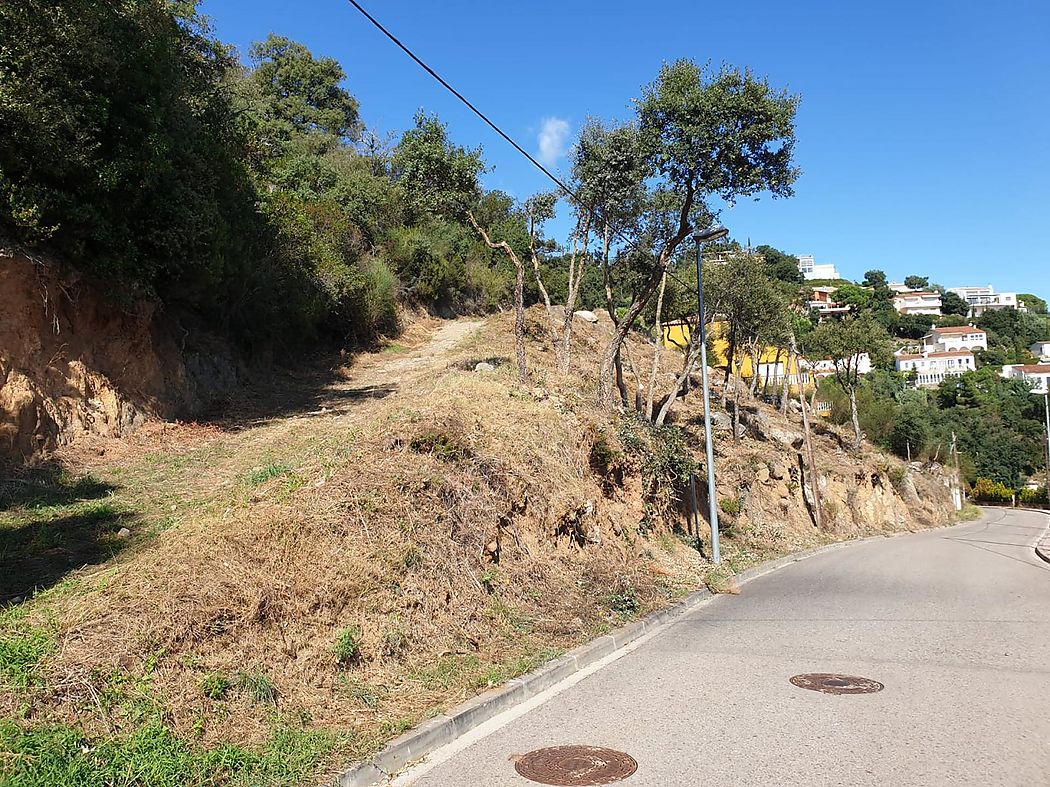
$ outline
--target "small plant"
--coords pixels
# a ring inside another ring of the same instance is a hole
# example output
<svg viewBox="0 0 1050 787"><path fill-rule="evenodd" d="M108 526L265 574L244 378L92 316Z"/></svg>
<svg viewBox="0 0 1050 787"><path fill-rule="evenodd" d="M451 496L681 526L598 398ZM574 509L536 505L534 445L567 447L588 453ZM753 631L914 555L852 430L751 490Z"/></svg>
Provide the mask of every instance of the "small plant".
<svg viewBox="0 0 1050 787"><path fill-rule="evenodd" d="M479 578L480 581L486 591L490 593L493 592L495 583L499 576L498 570L494 568L489 568L484 571Z"/></svg>
<svg viewBox="0 0 1050 787"><path fill-rule="evenodd" d="M599 432L595 437L591 447L589 460L591 468L596 472L603 476L609 475L614 467L622 460L622 454L615 446L611 445L605 433Z"/></svg>
<svg viewBox="0 0 1050 787"><path fill-rule="evenodd" d="M739 515L742 509L742 504L740 498L724 498L719 503L719 509L725 514L731 516L735 516Z"/></svg>
<svg viewBox="0 0 1050 787"><path fill-rule="evenodd" d="M1048 501L1047 487L1033 489L1025 488L1020 491L1018 500L1021 505L1029 506L1040 505L1046 505Z"/></svg>
<svg viewBox="0 0 1050 787"><path fill-rule="evenodd" d="M262 671L257 668L249 672L241 672L237 674L237 687L244 691L258 704L271 704L276 705L277 691L271 679Z"/></svg>
<svg viewBox="0 0 1050 787"><path fill-rule="evenodd" d="M255 487L260 485L269 480L289 473L292 470L286 465L278 463L272 463L254 470L248 475L248 482L250 486Z"/></svg>
<svg viewBox="0 0 1050 787"><path fill-rule="evenodd" d="M389 629L384 632L382 648L384 657L392 659L396 659L400 658L407 652L409 645L408 637L403 628L398 624Z"/></svg>
<svg viewBox="0 0 1050 787"><path fill-rule="evenodd" d="M361 656L360 642L361 638L361 631L358 626L353 625L341 630L337 635L333 648L337 664L341 666L346 666L357 662Z"/></svg>
<svg viewBox="0 0 1050 787"><path fill-rule="evenodd" d="M888 479L895 488L898 488L903 482L907 472L905 466L892 466L887 468L886 474Z"/></svg>
<svg viewBox="0 0 1050 787"><path fill-rule="evenodd" d="M430 430L417 435L410 443L411 449L418 453L430 453L442 461L451 462L458 462L467 456L467 451L454 436L442 431Z"/></svg>
<svg viewBox="0 0 1050 787"><path fill-rule="evenodd" d="M199 687L203 695L210 700L217 701L224 699L230 687L230 682L226 677L218 673L208 673L199 683Z"/></svg>
<svg viewBox="0 0 1050 787"><path fill-rule="evenodd" d="M638 598L636 589L632 585L624 583L619 590L608 595L605 600L606 606L619 617L625 619L633 616L640 610L640 602Z"/></svg>
<svg viewBox="0 0 1050 787"><path fill-rule="evenodd" d="M402 565L407 570L411 570L421 565L423 561L422 551L414 544L410 544L406 549L402 559Z"/></svg>

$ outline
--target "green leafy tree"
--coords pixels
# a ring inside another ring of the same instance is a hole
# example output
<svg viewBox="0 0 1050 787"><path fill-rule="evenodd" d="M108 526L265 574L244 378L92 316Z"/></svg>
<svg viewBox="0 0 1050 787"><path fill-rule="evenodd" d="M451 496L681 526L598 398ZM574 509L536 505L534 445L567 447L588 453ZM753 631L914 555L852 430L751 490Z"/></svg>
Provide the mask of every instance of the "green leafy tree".
<svg viewBox="0 0 1050 787"><path fill-rule="evenodd" d="M468 211L478 202L480 196L479 175L485 170L480 149L468 150L451 142L448 137L447 128L437 117L420 112L416 114L414 127L405 132L392 155L393 176L412 218L417 221L430 214L450 219L463 219Z"/></svg>
<svg viewBox="0 0 1050 787"><path fill-rule="evenodd" d="M930 418L930 411L928 407L915 404L902 407L896 418L896 422L889 436L889 443L892 450L899 456L906 458L918 457L928 447L932 434L932 428Z"/></svg>
<svg viewBox="0 0 1050 787"><path fill-rule="evenodd" d="M1017 296L1018 300L1022 302L1030 313L1039 314L1047 314L1047 301L1031 293L1022 293Z"/></svg>
<svg viewBox="0 0 1050 787"><path fill-rule="evenodd" d="M760 245L756 249L765 262L767 274L774 279L793 284L800 285L804 283L805 279L798 265L798 259L793 255L788 254L768 245Z"/></svg>
<svg viewBox="0 0 1050 787"><path fill-rule="evenodd" d="M775 196L789 196L799 171L793 166L794 120L798 98L745 71L724 67L716 73L708 73L691 61L681 60L664 66L655 82L645 88L637 107L642 150L648 154L647 178L635 187L650 191L646 246L652 249L648 276L644 276L604 352L599 373L599 399L608 408L614 407L614 369L624 338L657 289L680 244L687 239L694 226L703 226L707 220L704 199L713 194L728 200L769 191ZM617 174L630 168L631 160L618 164Z"/></svg>
<svg viewBox="0 0 1050 787"><path fill-rule="evenodd" d="M968 316L970 311L970 306L964 299L955 293L950 291L944 291L941 297L941 311L943 315L958 315L964 317Z"/></svg>
<svg viewBox="0 0 1050 787"><path fill-rule="evenodd" d="M929 287L929 278L916 275L910 275L904 278L904 285L909 288L915 290L922 290Z"/></svg>
<svg viewBox="0 0 1050 787"><path fill-rule="evenodd" d="M857 408L857 394L862 356L867 355L874 364L881 361L889 354L890 338L880 323L869 317L850 317L838 322L827 322L818 326L810 336L806 349L810 358L826 358L834 363L834 379L849 398L852 425L854 433L854 449L860 451L863 439Z"/></svg>
<svg viewBox="0 0 1050 787"><path fill-rule="evenodd" d="M337 61L328 57L315 58L305 46L282 36L271 34L264 41L253 43L249 49L249 56L254 66L245 84L244 94L249 106L249 116L256 126L257 153L262 159L280 155L292 140L307 138L318 148L358 139L361 133L358 102L341 84L345 78L345 73Z"/></svg>

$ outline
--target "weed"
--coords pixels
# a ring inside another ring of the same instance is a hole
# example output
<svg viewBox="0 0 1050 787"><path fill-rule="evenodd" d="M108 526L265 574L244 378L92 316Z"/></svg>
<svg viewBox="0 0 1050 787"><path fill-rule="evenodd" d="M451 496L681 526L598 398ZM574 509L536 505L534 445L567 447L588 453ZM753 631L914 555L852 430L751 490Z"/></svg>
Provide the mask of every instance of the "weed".
<svg viewBox="0 0 1050 787"><path fill-rule="evenodd" d="M338 665L345 666L355 663L360 659L361 653L360 643L361 631L358 626L353 625L343 629L339 632L333 645L333 651Z"/></svg>
<svg viewBox="0 0 1050 787"><path fill-rule="evenodd" d="M719 501L719 507L722 512L730 516L735 516L739 515L742 509L742 505L739 498L726 498Z"/></svg>
<svg viewBox="0 0 1050 787"><path fill-rule="evenodd" d="M906 468L903 466L891 466L886 469L886 474L891 483L894 487L899 488L903 481L906 475Z"/></svg>
<svg viewBox="0 0 1050 787"><path fill-rule="evenodd" d="M286 465L278 463L272 463L267 465L253 470L248 477L248 484L253 487L258 486L274 478L291 473L291 468Z"/></svg>
<svg viewBox="0 0 1050 787"><path fill-rule="evenodd" d="M392 659L399 659L409 650L409 638L403 627L398 622L395 625L385 631L383 637L382 651L384 657Z"/></svg>
<svg viewBox="0 0 1050 787"><path fill-rule="evenodd" d="M414 544L410 544L406 549L402 558L402 566L409 571L421 565L423 561L423 555L419 548Z"/></svg>
<svg viewBox="0 0 1050 787"><path fill-rule="evenodd" d="M247 693L257 704L270 704L275 705L278 693L270 677L256 667L251 672L238 672L235 681L238 688Z"/></svg>
<svg viewBox="0 0 1050 787"><path fill-rule="evenodd" d="M374 709L378 706L380 699L379 691L359 681L349 678L345 675L340 675L337 681L337 689L340 693L352 698L363 706L369 709Z"/></svg>
<svg viewBox="0 0 1050 787"><path fill-rule="evenodd" d="M636 615L640 608L640 602L638 598L636 589L630 584L622 583L620 589L606 596L604 603L609 609L622 619L626 619Z"/></svg>
<svg viewBox="0 0 1050 787"><path fill-rule="evenodd" d="M418 453L428 453L443 461L450 462L457 462L466 457L468 453L455 436L445 432L435 430L425 431L413 438L410 444L411 449Z"/></svg>
<svg viewBox="0 0 1050 787"><path fill-rule="evenodd" d="M42 627L19 627L0 638L0 673L11 687L22 690L37 684L39 680L38 665L42 658L52 651L55 645L52 632Z"/></svg>
<svg viewBox="0 0 1050 787"><path fill-rule="evenodd" d="M624 421L619 434L621 445L638 460L641 466L645 512L643 526L650 528L661 522L666 522L676 518L676 512L681 504L691 475L697 472L698 466L686 446L684 432L675 426L654 427L645 422L634 419Z"/></svg>
<svg viewBox="0 0 1050 787"><path fill-rule="evenodd" d="M497 569L493 568L489 568L484 571L479 578L479 580L487 592L491 593L494 591L496 581L499 577L499 573Z"/></svg>
<svg viewBox="0 0 1050 787"><path fill-rule="evenodd" d="M202 694L207 698L211 700L218 701L224 699L230 687L230 682L226 677L218 673L210 673L199 681L199 686Z"/></svg>

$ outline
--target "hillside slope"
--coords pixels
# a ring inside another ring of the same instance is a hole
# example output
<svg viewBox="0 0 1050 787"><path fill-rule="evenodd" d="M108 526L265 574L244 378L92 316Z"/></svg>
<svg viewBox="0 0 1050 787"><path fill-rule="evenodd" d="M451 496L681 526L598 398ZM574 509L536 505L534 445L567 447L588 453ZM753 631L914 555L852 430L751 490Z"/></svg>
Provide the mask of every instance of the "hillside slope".
<svg viewBox="0 0 1050 787"><path fill-rule="evenodd" d="M67 469L59 476L28 475L4 485L0 527L19 588L8 583L0 644L0 667L7 679L0 701L9 723L0 730L3 748L16 755L65 735L53 767L118 768L128 757L178 752L159 783L223 783L245 777L262 784L311 783L369 753L406 727L704 584L730 590L731 572L771 557L836 539L936 525L951 519L947 488L938 469L909 468L872 449L854 457L835 428L822 425L815 440L825 499L825 532L816 532L801 487L798 420L751 401L742 416L749 429L738 443L720 431L716 446L725 569L715 571L696 551L684 525L679 472L703 454L695 395L676 410L677 429L654 431L630 417L612 419L596 407L594 358L611 326L579 321L571 374L558 375L539 309L529 311L531 385L514 380L511 316L417 325L404 341L315 376L280 377L214 424L151 423L126 439L83 439L57 457ZM15 756L6 760L30 774L34 761ZM633 357L652 351L632 338Z"/></svg>

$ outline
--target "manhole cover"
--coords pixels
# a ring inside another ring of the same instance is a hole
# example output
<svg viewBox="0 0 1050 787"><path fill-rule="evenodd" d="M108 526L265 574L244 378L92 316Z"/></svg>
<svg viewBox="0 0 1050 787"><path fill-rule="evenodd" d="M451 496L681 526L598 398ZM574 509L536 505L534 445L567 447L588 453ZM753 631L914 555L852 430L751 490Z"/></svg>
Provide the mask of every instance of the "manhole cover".
<svg viewBox="0 0 1050 787"><path fill-rule="evenodd" d="M625 753L605 748L573 745L544 748L525 754L515 762L515 770L524 778L543 784L570 787L611 784L634 774L637 769L637 762Z"/></svg>
<svg viewBox="0 0 1050 787"><path fill-rule="evenodd" d="M836 674L818 673L796 675L789 680L795 686L805 689L831 694L858 694L873 693L883 690L883 683L862 677Z"/></svg>

